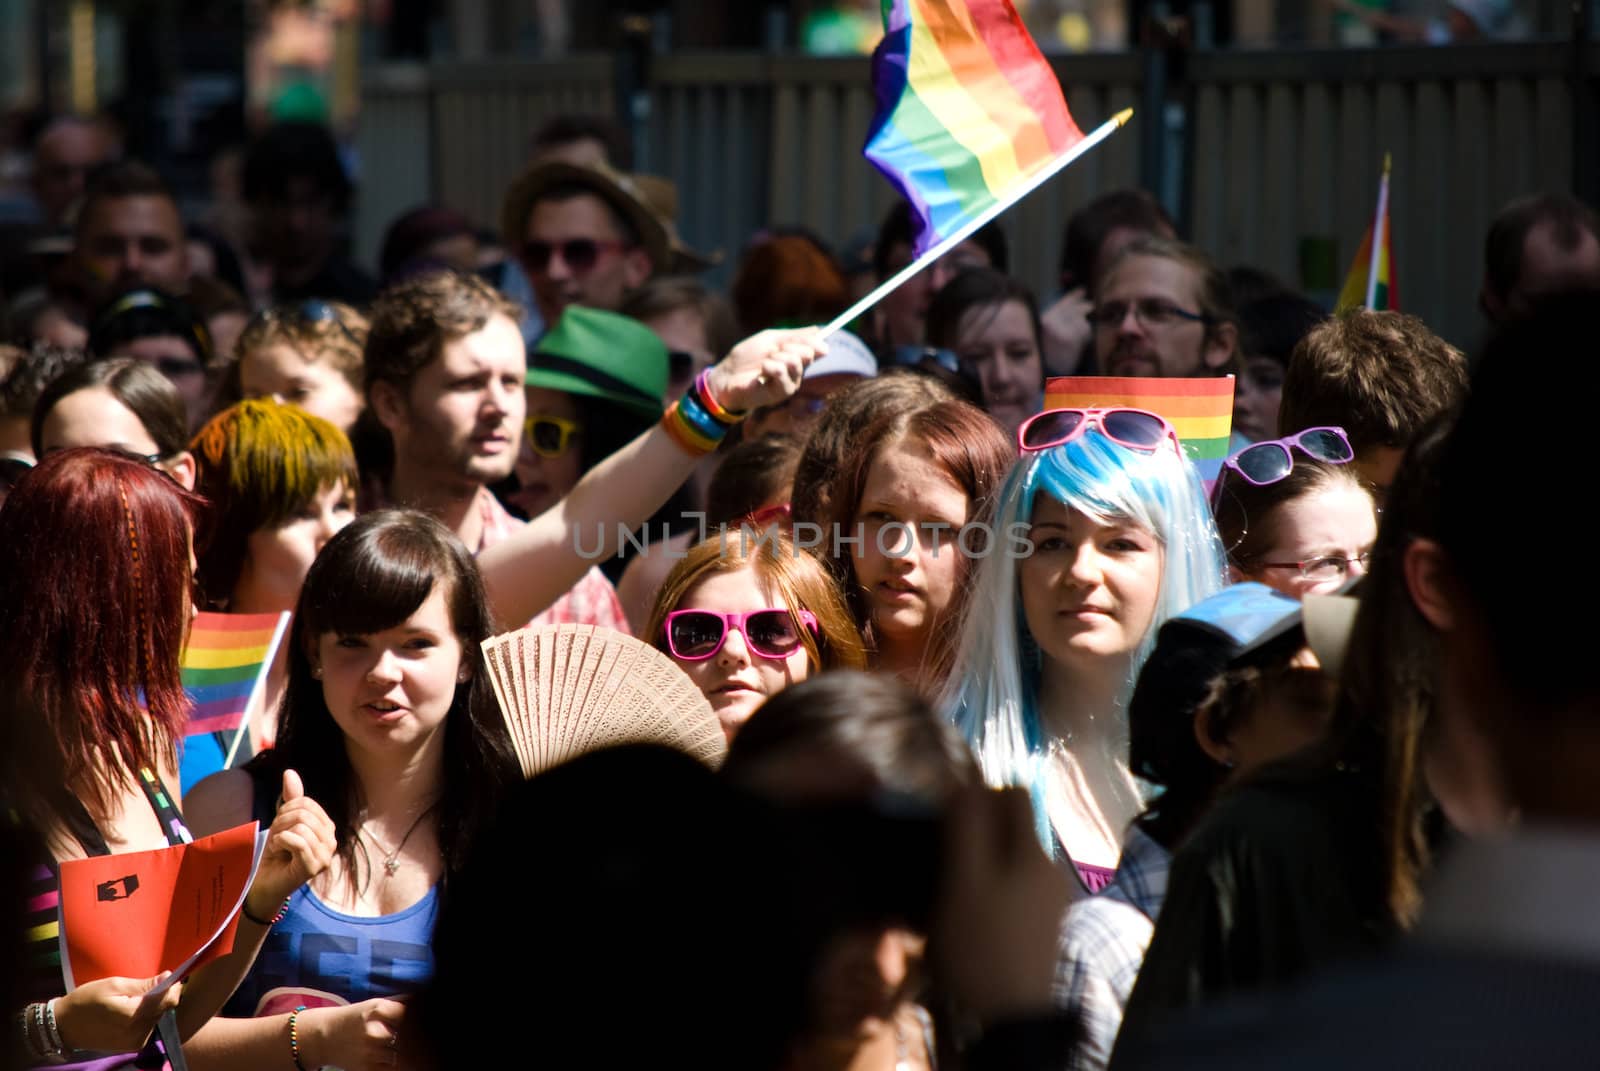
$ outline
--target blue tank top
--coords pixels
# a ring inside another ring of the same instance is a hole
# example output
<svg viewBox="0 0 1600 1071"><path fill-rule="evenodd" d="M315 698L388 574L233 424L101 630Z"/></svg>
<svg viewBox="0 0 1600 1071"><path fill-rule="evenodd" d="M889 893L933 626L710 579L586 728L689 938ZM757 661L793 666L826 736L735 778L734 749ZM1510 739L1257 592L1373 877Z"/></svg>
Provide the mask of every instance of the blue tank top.
<svg viewBox="0 0 1600 1071"><path fill-rule="evenodd" d="M419 902L395 914L376 917L357 917L336 911L318 899L307 884L291 896L286 916L271 929L253 967L222 1012L231 1017L264 1016L290 1012L300 1005L316 1008L352 1004L376 997L387 997L415 993L432 977L433 965L430 943L437 913L438 889L435 885Z"/></svg>

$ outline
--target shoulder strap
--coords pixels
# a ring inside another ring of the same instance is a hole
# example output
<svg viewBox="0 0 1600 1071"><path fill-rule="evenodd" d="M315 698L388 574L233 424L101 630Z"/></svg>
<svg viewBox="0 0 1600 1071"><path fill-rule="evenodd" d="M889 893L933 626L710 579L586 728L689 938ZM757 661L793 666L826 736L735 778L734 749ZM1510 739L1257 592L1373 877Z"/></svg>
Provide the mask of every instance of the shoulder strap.
<svg viewBox="0 0 1600 1071"><path fill-rule="evenodd" d="M193 839L162 783L151 770L142 767L139 771L139 782L156 814L169 845L188 843Z"/></svg>

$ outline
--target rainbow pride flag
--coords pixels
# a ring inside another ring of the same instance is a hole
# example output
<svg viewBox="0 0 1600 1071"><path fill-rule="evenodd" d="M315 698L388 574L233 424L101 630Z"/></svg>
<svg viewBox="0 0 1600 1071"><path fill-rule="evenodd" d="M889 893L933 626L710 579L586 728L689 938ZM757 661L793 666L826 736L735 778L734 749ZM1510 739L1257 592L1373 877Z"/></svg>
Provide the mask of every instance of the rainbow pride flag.
<svg viewBox="0 0 1600 1071"><path fill-rule="evenodd" d="M1067 107L1058 80L1026 30L1010 0L881 0L886 35L873 54L871 75L878 104L863 153L900 190L924 225L916 240L915 253L919 256L988 208L1005 199L1083 138Z"/></svg>
<svg viewBox="0 0 1600 1071"><path fill-rule="evenodd" d="M1340 313L1360 308L1398 311L1399 306L1392 268L1392 247L1389 214L1391 158L1386 155L1374 220L1367 230L1355 257L1340 294L1335 311Z"/></svg>
<svg viewBox="0 0 1600 1071"><path fill-rule="evenodd" d="M186 735L193 736L240 729L251 703L265 686L265 680L290 618L289 612L257 614L200 613L193 622L181 662L182 683L193 704Z"/></svg>
<svg viewBox="0 0 1600 1071"><path fill-rule="evenodd" d="M1195 378L1114 377L1078 376L1047 379L1045 387L1045 409L1064 408L1122 407L1144 409L1161 415L1173 426L1188 457L1196 465L1208 495L1229 453L1235 380L1232 376Z"/></svg>

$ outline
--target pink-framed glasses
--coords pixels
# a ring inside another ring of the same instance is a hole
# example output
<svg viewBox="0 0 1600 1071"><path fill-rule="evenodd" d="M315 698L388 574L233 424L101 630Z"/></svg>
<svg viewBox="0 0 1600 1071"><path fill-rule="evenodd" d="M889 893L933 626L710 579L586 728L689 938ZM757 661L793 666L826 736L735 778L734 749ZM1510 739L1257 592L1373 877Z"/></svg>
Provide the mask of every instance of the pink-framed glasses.
<svg viewBox="0 0 1600 1071"><path fill-rule="evenodd" d="M818 630L817 617L809 610L791 611L779 608L763 608L740 613L726 613L696 609L673 611L666 616L664 631L669 653L683 661L709 660L721 651L730 630L737 630L743 636L748 650L761 657L776 660L787 658L803 645L800 625L810 630L815 637Z"/></svg>
<svg viewBox="0 0 1600 1071"><path fill-rule="evenodd" d="M1097 408L1063 408L1046 410L1028 419L1018 428L1018 447L1022 453L1038 452L1068 443L1094 428L1111 441L1128 448L1153 453L1169 439L1182 458L1183 452L1175 430L1165 418L1151 411L1132 408Z"/></svg>

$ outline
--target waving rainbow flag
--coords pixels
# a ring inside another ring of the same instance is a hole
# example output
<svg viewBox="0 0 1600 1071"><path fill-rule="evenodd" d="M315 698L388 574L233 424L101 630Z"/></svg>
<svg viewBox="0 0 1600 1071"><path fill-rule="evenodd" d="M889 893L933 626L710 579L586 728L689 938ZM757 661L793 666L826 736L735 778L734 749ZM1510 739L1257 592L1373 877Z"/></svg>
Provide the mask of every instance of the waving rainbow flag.
<svg viewBox="0 0 1600 1071"><path fill-rule="evenodd" d="M1386 153L1374 220L1366 232L1342 289L1335 311L1341 313L1360 308L1372 310L1399 310L1399 303L1393 273L1389 212L1391 157Z"/></svg>
<svg viewBox="0 0 1600 1071"><path fill-rule="evenodd" d="M878 105L863 152L905 196L924 225L914 247L917 257L1008 196L1026 189L1027 183L1084 138L1067 109L1059 83L1008 0L881 0L886 34L873 55L872 78Z"/></svg>
<svg viewBox="0 0 1600 1071"><path fill-rule="evenodd" d="M201 613L194 620L181 662L181 682L194 705L186 731L189 736L240 729L251 700L262 687L290 616L286 613L247 614Z"/></svg>

